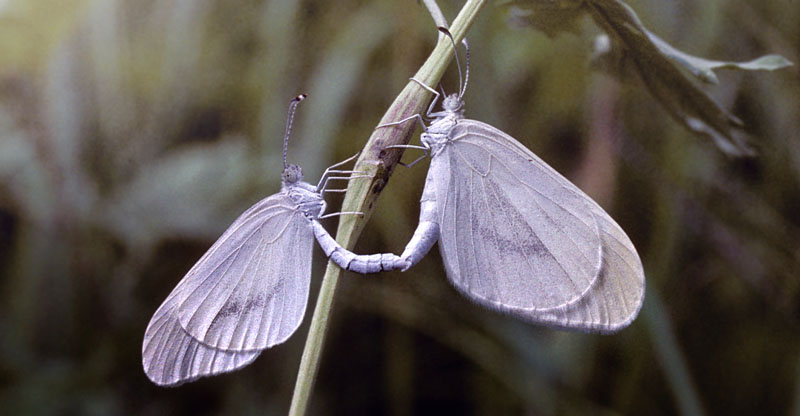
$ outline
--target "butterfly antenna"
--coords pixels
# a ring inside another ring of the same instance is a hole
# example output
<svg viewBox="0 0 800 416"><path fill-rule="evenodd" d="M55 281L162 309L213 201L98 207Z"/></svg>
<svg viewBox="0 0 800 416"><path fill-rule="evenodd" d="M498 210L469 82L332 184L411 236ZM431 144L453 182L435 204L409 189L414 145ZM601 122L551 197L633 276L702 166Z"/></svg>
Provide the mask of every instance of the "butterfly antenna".
<svg viewBox="0 0 800 416"><path fill-rule="evenodd" d="M465 37L462 41L465 47L466 52L465 57L465 71L464 82L461 90L459 96L460 100L462 98L466 90L469 78L470 59L469 46Z"/></svg>
<svg viewBox="0 0 800 416"><path fill-rule="evenodd" d="M452 35L448 29L443 27L436 27L440 32L445 34L450 40L454 50L454 54L456 63L458 69L459 77L459 88L462 89L463 83L462 71L456 47L456 44ZM459 94L459 99L461 96Z"/></svg>
<svg viewBox="0 0 800 416"><path fill-rule="evenodd" d="M308 95L304 93L297 96L291 100L289 106L287 122L286 127L284 138L283 157L283 162L284 170L287 169L288 142L296 109L299 103L304 100Z"/></svg>

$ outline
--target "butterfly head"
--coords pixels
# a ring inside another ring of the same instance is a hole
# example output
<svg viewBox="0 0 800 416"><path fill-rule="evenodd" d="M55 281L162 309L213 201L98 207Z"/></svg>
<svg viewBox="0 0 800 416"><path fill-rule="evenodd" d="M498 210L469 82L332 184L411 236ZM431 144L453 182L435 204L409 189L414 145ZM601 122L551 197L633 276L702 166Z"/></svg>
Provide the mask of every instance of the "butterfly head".
<svg viewBox="0 0 800 416"><path fill-rule="evenodd" d="M443 110L449 113L456 113L463 114L463 101L459 94L453 93L444 98L442 105Z"/></svg>
<svg viewBox="0 0 800 416"><path fill-rule="evenodd" d="M282 174L282 180L284 186L291 186L298 183L302 181L303 177L302 170L299 165L292 164L288 164L284 170Z"/></svg>

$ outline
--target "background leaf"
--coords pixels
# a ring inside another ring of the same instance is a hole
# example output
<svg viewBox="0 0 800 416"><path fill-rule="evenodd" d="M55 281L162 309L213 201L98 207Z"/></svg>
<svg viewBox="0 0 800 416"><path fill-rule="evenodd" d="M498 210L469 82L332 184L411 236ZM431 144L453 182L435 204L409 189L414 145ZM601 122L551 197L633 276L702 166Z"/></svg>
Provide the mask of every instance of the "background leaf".
<svg viewBox="0 0 800 416"><path fill-rule="evenodd" d="M715 84L719 82L713 70L722 68L745 70L774 70L791 66L791 62L779 55L766 55L747 62L717 61L692 56L677 49L646 29L632 8L620 0L588 0L581 2L570 2L569 7L564 7L558 2L543 2L535 1L523 2L524 12L516 5L511 14L519 17L518 23L526 24L543 31L551 37L570 26L564 22L573 24L576 18L588 10L597 24L614 39L619 48L623 49L622 56L632 61L636 70L648 89L671 115L694 133L710 138L723 152L736 156L752 156L755 152L748 143L747 135L739 129L743 127L742 122L718 104L704 91L690 80L680 69L686 70L703 82ZM547 22L554 22L550 27Z"/></svg>
<svg viewBox="0 0 800 416"><path fill-rule="evenodd" d="M680 64L700 80L709 83L715 84L720 83L713 69L728 69L751 70L755 71L762 70L770 71L788 67L794 65L784 57L775 54L767 55L745 62L719 61L707 59L690 55L679 50L673 47L649 31L645 30L645 32L653 44L665 55L674 61Z"/></svg>

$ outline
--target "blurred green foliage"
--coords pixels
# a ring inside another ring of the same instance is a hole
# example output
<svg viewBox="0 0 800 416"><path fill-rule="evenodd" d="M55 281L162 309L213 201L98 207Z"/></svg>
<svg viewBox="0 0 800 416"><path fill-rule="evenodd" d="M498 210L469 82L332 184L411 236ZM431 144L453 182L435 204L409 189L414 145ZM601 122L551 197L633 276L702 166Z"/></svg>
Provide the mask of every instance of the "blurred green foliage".
<svg viewBox="0 0 800 416"><path fill-rule="evenodd" d="M299 111L289 157L311 177L361 148L383 112L430 51L437 36L425 9L413 2L210 0L70 1L0 0L0 414L284 414L288 408L307 324L286 344L270 349L245 370L167 390L150 384L141 370L141 338L149 318L174 285L237 214L279 187L280 142L288 99L303 91L311 96ZM622 72L621 81L591 67L592 40L601 30L585 17L577 22L581 30L551 38L535 30L510 28L506 7L487 7L469 34L473 60L466 114L510 133L597 199L627 231L644 261L648 286L643 313L630 328L612 336L562 332L531 326L473 306L448 285L437 252L409 272L344 278L310 412L314 414L698 414L783 414L800 412L800 297L800 84L797 66L772 73L717 72L721 82L706 92L743 121L760 154L754 159L732 159L678 125L648 93L636 72ZM788 1L702 2L629 1L646 27L682 51L712 59L742 61L777 52L795 63L800 57L800 3ZM355 251L363 253L401 250L415 227L426 166L397 170ZM323 269L323 255L316 249L311 304ZM441 3L447 17L455 15L459 4ZM455 89L455 71L445 78L445 89Z"/></svg>

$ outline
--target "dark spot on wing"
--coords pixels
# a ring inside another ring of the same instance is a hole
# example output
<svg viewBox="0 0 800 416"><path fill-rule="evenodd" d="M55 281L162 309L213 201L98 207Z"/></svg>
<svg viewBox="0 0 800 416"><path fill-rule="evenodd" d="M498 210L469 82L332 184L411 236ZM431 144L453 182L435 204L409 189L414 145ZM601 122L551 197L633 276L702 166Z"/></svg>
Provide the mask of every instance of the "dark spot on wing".
<svg viewBox="0 0 800 416"><path fill-rule="evenodd" d="M488 221L478 229L485 241L489 241L503 253L512 253L524 256L544 257L549 255L549 251L531 228L526 220L513 206L505 193L499 189L495 189L487 194L489 210L494 219ZM496 229L504 229L508 232L502 234L498 233ZM542 218L551 221L548 217ZM519 236L524 238L515 238Z"/></svg>
<svg viewBox="0 0 800 416"><path fill-rule="evenodd" d="M265 309L274 296L282 287L282 283L279 283L274 286L272 290L266 293L260 293L254 296L248 296L244 302L236 301L229 302L222 308L220 310L212 323L212 328L218 320L235 315L244 315L256 308Z"/></svg>
<svg viewBox="0 0 800 416"><path fill-rule="evenodd" d="M478 229L484 241L490 242L493 246L497 247L500 252L517 254L523 256L546 257L549 253L549 251L535 234L531 232L528 234L530 238L516 240L496 233L495 229L487 225L483 225ZM523 227L528 228L527 223ZM500 219L502 222L506 219ZM518 223L514 221L515 225Z"/></svg>

